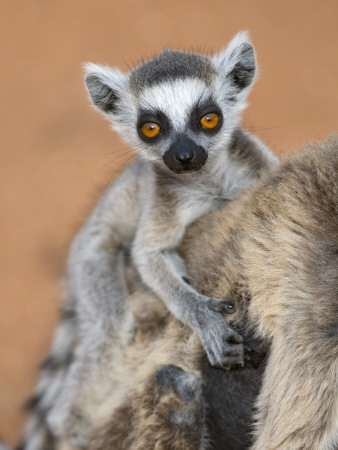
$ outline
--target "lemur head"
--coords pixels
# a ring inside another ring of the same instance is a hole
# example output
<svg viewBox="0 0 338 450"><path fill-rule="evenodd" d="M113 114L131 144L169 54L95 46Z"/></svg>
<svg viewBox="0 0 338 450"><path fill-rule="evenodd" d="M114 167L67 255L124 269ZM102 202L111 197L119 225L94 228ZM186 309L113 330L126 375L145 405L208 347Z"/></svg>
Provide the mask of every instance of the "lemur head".
<svg viewBox="0 0 338 450"><path fill-rule="evenodd" d="M227 146L234 129L239 123L241 110L246 106L245 100L253 83L256 69L254 51L246 32L241 32L235 36L226 49L211 57L202 54L166 49L153 58L141 64L126 74L114 69L89 63L85 65L87 89L94 104L111 122L115 130L145 159L167 167L175 173L185 173L198 170L207 162L208 156L215 155Z"/></svg>

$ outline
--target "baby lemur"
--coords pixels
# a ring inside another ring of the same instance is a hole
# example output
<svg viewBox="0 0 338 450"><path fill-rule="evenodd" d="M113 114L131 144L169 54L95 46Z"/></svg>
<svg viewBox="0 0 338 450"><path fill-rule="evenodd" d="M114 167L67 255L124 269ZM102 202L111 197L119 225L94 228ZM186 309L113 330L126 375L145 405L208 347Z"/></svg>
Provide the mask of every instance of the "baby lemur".
<svg viewBox="0 0 338 450"><path fill-rule="evenodd" d="M109 386L110 368L117 362L112 355L111 343L120 331L119 323L126 313L128 292L123 273L123 259L127 249L131 249L131 254L144 283L160 297L173 315L197 332L211 365L229 367L243 362L243 348L240 336L225 323L222 312L233 312L233 306L226 301L202 295L189 285L183 262L176 252L187 227L202 216L220 207L257 179L261 170L278 161L268 148L255 137L239 127L240 115L245 106L245 100L255 78L256 68L254 51L246 33L239 33L221 53L211 57L200 54L167 49L125 74L109 68L92 64L86 64L86 84L93 103L109 120L125 141L131 145L139 155L107 190L72 245L69 262L69 298L75 299L78 342L73 362L49 418L52 429L61 435L67 426L74 435L82 435L82 429L77 433L74 421L83 414L82 406L90 396L99 404L110 391L100 392L100 386ZM89 430L89 424L83 423L83 429Z"/></svg>

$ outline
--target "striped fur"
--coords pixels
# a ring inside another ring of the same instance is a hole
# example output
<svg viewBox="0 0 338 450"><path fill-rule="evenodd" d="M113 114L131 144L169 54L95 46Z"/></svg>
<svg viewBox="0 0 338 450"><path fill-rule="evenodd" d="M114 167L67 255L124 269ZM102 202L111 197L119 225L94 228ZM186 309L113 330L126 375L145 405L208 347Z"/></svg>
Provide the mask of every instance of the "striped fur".
<svg viewBox="0 0 338 450"><path fill-rule="evenodd" d="M27 422L22 442L20 446L20 450L56 450L56 441L47 423L46 418L62 388L68 371L73 358L73 351L75 346L77 325L76 320L76 313L74 307L74 299L70 296L66 298L64 306L61 312L59 321L50 353L41 365L39 381L33 395L27 402L26 407L30 411L29 418Z"/></svg>

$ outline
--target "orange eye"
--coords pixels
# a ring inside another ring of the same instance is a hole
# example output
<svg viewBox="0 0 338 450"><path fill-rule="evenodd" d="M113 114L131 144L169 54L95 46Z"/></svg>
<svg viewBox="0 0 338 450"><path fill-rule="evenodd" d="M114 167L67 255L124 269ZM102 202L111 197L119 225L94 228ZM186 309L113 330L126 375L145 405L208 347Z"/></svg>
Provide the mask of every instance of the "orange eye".
<svg viewBox="0 0 338 450"><path fill-rule="evenodd" d="M160 131L160 127L157 123L151 122L146 122L148 123L144 123L141 127L141 131L144 136L148 138L152 138L156 136L157 136Z"/></svg>
<svg viewBox="0 0 338 450"><path fill-rule="evenodd" d="M201 124L203 128L209 129L213 129L214 128L218 125L219 121L219 115L216 113L209 113L205 115L200 119L200 124Z"/></svg>

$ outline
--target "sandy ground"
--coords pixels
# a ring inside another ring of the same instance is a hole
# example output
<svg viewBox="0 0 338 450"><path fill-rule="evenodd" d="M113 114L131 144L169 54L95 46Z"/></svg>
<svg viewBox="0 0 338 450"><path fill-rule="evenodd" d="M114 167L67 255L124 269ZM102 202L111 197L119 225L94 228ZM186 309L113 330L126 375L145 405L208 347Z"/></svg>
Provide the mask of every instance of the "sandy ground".
<svg viewBox="0 0 338 450"><path fill-rule="evenodd" d="M238 30L249 29L257 51L261 76L250 97L250 106L245 115L244 124L261 137L279 154L300 146L310 140L324 138L337 129L338 109L338 2L334 0L318 1L308 0L256 1L251 0L177 1L128 0L124 1L59 0L54 2L39 0L2 0L0 4L0 41L1 69L0 73L1 185L0 334L0 434L11 444L19 439L24 418L20 408L35 383L37 366L49 347L59 308L62 277L69 243L105 184L114 177L132 155L128 148L110 131L106 122L90 108L84 88L81 64L86 61L106 63L123 68L153 54L166 46L213 51L221 49Z"/></svg>

